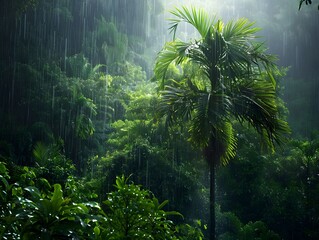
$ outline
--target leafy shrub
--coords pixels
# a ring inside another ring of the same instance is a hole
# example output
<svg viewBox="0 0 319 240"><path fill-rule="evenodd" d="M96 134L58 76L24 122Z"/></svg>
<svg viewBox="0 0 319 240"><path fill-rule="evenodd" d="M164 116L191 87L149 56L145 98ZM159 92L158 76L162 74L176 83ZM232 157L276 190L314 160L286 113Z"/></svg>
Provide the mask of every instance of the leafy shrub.
<svg viewBox="0 0 319 240"><path fill-rule="evenodd" d="M152 193L146 190L142 190L140 186L127 183L128 179L123 176L121 177L117 177L115 186L117 190L108 194L108 198L104 203L106 204L107 228L104 232L105 239L151 239L177 239L174 236L174 223L167 218L170 215L181 215L176 212L167 212L162 209L169 202L166 201L159 203L158 199L153 196Z"/></svg>

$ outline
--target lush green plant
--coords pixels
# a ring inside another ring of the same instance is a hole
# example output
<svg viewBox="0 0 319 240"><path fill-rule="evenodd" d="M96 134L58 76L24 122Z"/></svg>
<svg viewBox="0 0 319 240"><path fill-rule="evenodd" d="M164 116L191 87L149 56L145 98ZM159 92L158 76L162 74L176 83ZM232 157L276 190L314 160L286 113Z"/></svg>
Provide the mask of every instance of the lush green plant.
<svg viewBox="0 0 319 240"><path fill-rule="evenodd" d="M123 177L117 177L115 186L117 190L108 194L107 200L105 201L106 207L105 211L107 216L107 224L108 228L105 232L105 238L108 239L176 239L174 236L174 227L173 222L168 219L168 215L181 215L176 212L167 212L162 209L167 204L167 200L161 203L147 190L142 190L140 186L131 184L128 184L128 178Z"/></svg>
<svg viewBox="0 0 319 240"><path fill-rule="evenodd" d="M91 218L94 218L88 215L90 209L85 204L72 202L72 200L68 198L64 198L61 185L55 183L54 188L54 192L47 196L43 195L37 188L31 186L23 189L31 195L27 198L21 200L21 210L14 216L21 225L20 234L22 239L59 239L64 238L68 239L77 238L87 238L90 231L89 229L92 223ZM90 203L90 208L94 205ZM98 207L98 204L93 206Z"/></svg>
<svg viewBox="0 0 319 240"><path fill-rule="evenodd" d="M98 219L103 219L102 215L98 216L93 214L90 210L95 209L95 212L99 212L99 205L93 202L77 203L68 197L63 197L63 192L60 184L55 184L53 193L51 190L51 184L45 179L41 178L37 179L37 177L33 171L26 168L24 173L21 174L19 181L11 184L8 183L9 176L4 164L1 162L1 178L2 182L1 189L3 194L1 197L1 208L0 235L2 239L67 239L76 238L93 239L95 223Z"/></svg>

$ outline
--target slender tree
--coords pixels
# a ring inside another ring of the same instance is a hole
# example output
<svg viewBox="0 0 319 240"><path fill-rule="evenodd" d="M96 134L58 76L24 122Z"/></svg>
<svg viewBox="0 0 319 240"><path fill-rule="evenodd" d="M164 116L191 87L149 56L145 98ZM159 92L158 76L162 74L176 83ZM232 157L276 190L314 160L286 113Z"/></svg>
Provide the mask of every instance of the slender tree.
<svg viewBox="0 0 319 240"><path fill-rule="evenodd" d="M289 132L288 124L280 118L277 103L275 73L278 69L275 64L276 58L268 54L262 44L255 41L255 33L260 30L254 27L254 24L245 19L240 19L236 21L231 21L226 24L219 20L209 18L205 12L199 9L182 7L171 12L174 16L171 20L171 30L174 36L173 41L167 43L158 55L155 67L155 75L157 80L161 81L162 92L160 92L161 102L159 112L166 117L167 123L176 123L182 119L184 123L188 122L191 142L203 151L203 155L210 167L210 240L215 239L215 170L219 163L225 164L235 155L236 145L236 139L232 125L234 121L245 122L254 127L261 136L265 143L273 149L275 143L282 143ZM177 28L182 22L192 25L199 34L198 39L187 42L182 41L175 38ZM171 64L178 66L183 77L179 80L168 80L166 73Z"/></svg>

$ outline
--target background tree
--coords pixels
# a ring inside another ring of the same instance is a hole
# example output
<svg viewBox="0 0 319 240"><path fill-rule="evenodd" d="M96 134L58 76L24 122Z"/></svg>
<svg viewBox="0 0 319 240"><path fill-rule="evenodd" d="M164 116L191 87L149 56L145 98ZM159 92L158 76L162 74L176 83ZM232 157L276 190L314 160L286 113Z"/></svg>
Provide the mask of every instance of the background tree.
<svg viewBox="0 0 319 240"><path fill-rule="evenodd" d="M208 162L210 170L210 239L215 239L215 167L220 163L226 164L235 154L236 140L232 125L234 118L240 122L247 122L256 129L270 147L273 148L275 142L279 143L283 142L283 135L289 132L288 124L280 118L276 100L276 83L274 77L274 72L278 71L274 63L275 59L272 55L267 55L262 45L253 41L258 28L253 28L253 24L244 19L236 21L231 21L225 25L220 21L211 20L204 11L191 8L182 7L171 12L176 17L171 20L171 29L174 35L174 40L167 43L158 56L155 68L156 77L161 83L163 89L160 93L162 102L160 108L161 114L166 116L168 124L180 120L190 120L189 130L190 134L190 139L198 148L202 149L204 157ZM198 31L200 38L194 41L186 42L175 39L176 28L183 22L190 24ZM192 71L183 71L184 77L183 81L169 81L164 77L168 67L172 63L176 65L189 64L183 67Z"/></svg>

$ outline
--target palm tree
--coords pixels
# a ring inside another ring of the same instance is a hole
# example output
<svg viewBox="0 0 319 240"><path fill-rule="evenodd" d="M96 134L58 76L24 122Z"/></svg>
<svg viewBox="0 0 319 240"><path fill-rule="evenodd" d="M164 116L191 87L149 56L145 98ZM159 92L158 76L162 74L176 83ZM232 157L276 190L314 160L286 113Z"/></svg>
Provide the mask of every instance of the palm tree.
<svg viewBox="0 0 319 240"><path fill-rule="evenodd" d="M255 41L255 33L260 30L254 27L252 23L245 19L241 19L223 24L221 20L210 19L204 11L193 8L182 7L171 12L174 16L171 20L171 30L174 36L173 41L167 43L158 55L155 67L155 78L161 81L162 90L161 95L160 113L166 117L167 123L175 123L181 120L188 123L191 142L203 151L203 155L209 165L210 171L210 239L215 239L215 170L219 163L225 164L235 155L236 145L236 139L232 125L236 120L241 123L246 122L257 130L272 150L275 143L283 143L289 130L288 124L280 118L277 103L275 73L279 71L275 64L276 58L268 54L262 44ZM177 28L182 22L192 25L199 34L199 39L188 42L184 42L175 38ZM183 75L182 79L168 79L167 70L172 65L178 66Z"/></svg>

